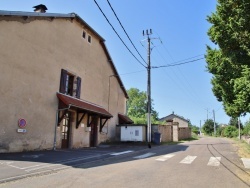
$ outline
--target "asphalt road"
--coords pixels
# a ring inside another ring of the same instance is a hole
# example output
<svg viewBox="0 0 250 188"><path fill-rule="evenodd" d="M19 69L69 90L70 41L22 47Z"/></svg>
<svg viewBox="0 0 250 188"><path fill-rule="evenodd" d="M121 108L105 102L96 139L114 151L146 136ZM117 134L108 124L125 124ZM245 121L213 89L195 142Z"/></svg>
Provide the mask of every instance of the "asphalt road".
<svg viewBox="0 0 250 188"><path fill-rule="evenodd" d="M63 170L56 170L27 178L0 184L0 187L82 187L86 188L107 187L160 187L178 187L210 187L241 188L250 187L250 169L245 168L241 160L237 155L237 148L229 140L220 138L202 138L202 139L177 145L154 147L150 149L141 147L131 147L107 148L92 150L93 153L88 155L88 159L77 161L74 165L70 164L55 163L67 168ZM6 164L0 166L1 173L4 167L12 168ZM28 168L27 164L32 163L25 160L26 164L26 169L34 169L36 167ZM33 166L40 165L34 163Z"/></svg>

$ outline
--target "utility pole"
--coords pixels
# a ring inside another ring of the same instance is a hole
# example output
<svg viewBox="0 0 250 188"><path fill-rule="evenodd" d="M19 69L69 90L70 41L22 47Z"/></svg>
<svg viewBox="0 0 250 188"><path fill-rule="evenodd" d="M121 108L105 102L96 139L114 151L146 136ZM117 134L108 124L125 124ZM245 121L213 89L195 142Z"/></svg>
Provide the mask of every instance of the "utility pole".
<svg viewBox="0 0 250 188"><path fill-rule="evenodd" d="M216 131L215 118L215 113L213 109L213 113L214 125L214 137L216 135Z"/></svg>
<svg viewBox="0 0 250 188"><path fill-rule="evenodd" d="M147 57L148 62L147 71L148 76L147 85L147 133L148 131L147 139L149 148L152 146L150 145L151 139L151 68L150 55L151 51L150 44L150 40L151 40L149 36L150 35L152 34L152 30L150 28L149 32L148 30L146 30L145 34L143 29L143 36L146 35L147 35L148 48Z"/></svg>
<svg viewBox="0 0 250 188"><path fill-rule="evenodd" d="M210 109L206 108L205 110L207 111L207 122L208 120L208 110Z"/></svg>
<svg viewBox="0 0 250 188"><path fill-rule="evenodd" d="M241 139L240 130L240 117L238 118L238 122L239 134L239 139Z"/></svg>
<svg viewBox="0 0 250 188"><path fill-rule="evenodd" d="M200 127L199 132L200 130L200 137L201 135L201 119L200 122Z"/></svg>

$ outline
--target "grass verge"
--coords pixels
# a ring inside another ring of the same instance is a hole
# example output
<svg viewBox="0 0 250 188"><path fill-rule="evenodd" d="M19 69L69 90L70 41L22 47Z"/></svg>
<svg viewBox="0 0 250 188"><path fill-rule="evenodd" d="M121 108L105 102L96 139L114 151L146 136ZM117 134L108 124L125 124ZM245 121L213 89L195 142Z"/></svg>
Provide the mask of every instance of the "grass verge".
<svg viewBox="0 0 250 188"><path fill-rule="evenodd" d="M245 142L246 141L240 140L237 138L232 138L237 146L238 150L238 155L242 158L250 158L250 145Z"/></svg>

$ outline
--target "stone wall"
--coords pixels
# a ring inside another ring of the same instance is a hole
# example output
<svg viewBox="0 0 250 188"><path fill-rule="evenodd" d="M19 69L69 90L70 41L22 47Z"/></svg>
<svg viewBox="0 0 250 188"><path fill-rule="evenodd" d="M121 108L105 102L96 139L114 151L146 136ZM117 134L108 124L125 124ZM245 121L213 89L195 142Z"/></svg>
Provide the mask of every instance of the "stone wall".
<svg viewBox="0 0 250 188"><path fill-rule="evenodd" d="M167 142L172 141L177 142L181 140L191 138L191 129L188 127L179 127L179 123L177 122L167 122L167 124L165 125L157 125L158 129L158 132L161 133L161 142ZM152 130L154 131L152 132L156 132L156 126L154 126Z"/></svg>
<svg viewBox="0 0 250 188"><path fill-rule="evenodd" d="M191 138L191 129L189 127L185 127L185 129L183 126L181 129L180 127L178 131L179 135L178 133L179 140L188 139L186 138Z"/></svg>
<svg viewBox="0 0 250 188"><path fill-rule="evenodd" d="M167 142L172 141L172 126L166 125L158 125L158 130L160 134L161 132L161 142Z"/></svg>

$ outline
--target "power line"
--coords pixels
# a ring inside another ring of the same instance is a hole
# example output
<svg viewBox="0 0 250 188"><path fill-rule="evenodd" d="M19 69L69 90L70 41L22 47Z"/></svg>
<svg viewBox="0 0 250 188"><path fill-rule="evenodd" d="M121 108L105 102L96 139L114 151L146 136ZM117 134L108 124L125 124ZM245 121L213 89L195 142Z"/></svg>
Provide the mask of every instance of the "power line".
<svg viewBox="0 0 250 188"><path fill-rule="evenodd" d="M161 68L175 66L181 65L193 62L198 61L206 58L203 58L205 57L193 60L180 63L170 64L159 66L153 66L150 68Z"/></svg>
<svg viewBox="0 0 250 188"><path fill-rule="evenodd" d="M195 91L195 90L190 83L179 67L177 67L177 69L182 77L185 79L183 80L185 83L183 83L183 86L188 90L186 91L190 91L191 94L196 98L198 97L203 104L203 105L205 104L203 100L202 101L200 97L199 96ZM156 33L158 36L165 50L172 60L172 62L175 62L175 65L177 63L172 56L165 45L160 38L159 34L156 31ZM201 55L197 55L180 61L177 62L180 62L185 61L191 59L197 58L201 56L205 57L205 54L199 54ZM156 49L157 51L161 56L164 60L166 62L167 62L166 60L158 50L159 49ZM177 76L177 75L173 69L173 73ZM181 81L182 83L182 80L180 80Z"/></svg>
<svg viewBox="0 0 250 188"><path fill-rule="evenodd" d="M133 46L135 50L136 50L138 54L145 63L146 63L146 62L139 52L130 38L122 24L120 20L114 10L109 1L110 0L107 0L108 3L115 16L122 28L129 40Z"/></svg>
<svg viewBox="0 0 250 188"><path fill-rule="evenodd" d="M113 26L110 22L109 20L104 13L97 2L95 1L97 0L94 0L95 3L105 18L109 24L112 28L113 30L119 38L123 44L131 54L138 62L139 63L144 67L146 68L147 67L138 60L138 59L131 51L122 39Z"/></svg>

